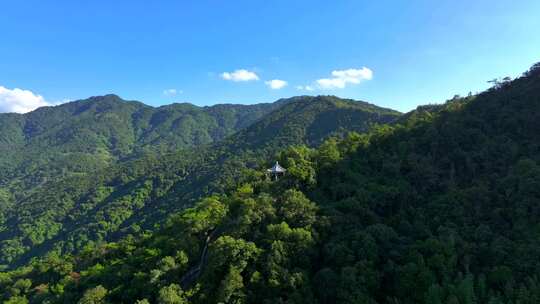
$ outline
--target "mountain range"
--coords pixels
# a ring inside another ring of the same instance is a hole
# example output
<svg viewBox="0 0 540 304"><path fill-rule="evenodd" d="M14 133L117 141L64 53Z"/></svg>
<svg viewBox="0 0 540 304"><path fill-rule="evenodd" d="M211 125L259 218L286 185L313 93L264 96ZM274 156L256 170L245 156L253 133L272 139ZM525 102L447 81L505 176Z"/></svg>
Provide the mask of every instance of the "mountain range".
<svg viewBox="0 0 540 304"><path fill-rule="evenodd" d="M21 262L54 249L69 252L82 248L89 242L104 241L142 226L148 228L163 220L166 214L185 208L202 195L221 190L232 182L241 169L258 165L253 159L262 155L275 153L287 145L306 144L314 147L327 137L351 131L367 131L371 124L391 122L399 116L398 112L377 107L368 103L329 96L308 97L304 96L279 100L273 103L243 106L227 104L201 108L190 104L176 104L155 108L133 101L125 101L114 95L106 95L48 108L42 108L24 115L0 114L0 124L12 132L3 134L2 141L5 152L0 157L0 164L3 164L0 188L3 198L0 205L2 224L0 231L2 261L15 265L18 257L22 258Z"/></svg>
<svg viewBox="0 0 540 304"><path fill-rule="evenodd" d="M61 176L36 163L36 170L44 171L38 183L32 182L20 169L35 160L21 155L20 164L4 165L12 172L3 178L1 207L0 252L5 271L0 273L0 298L7 303L420 303L432 304L479 303L539 303L540 295L540 64L536 64L519 78L501 81L479 95L457 96L440 105L423 106L404 114L362 102L329 96L297 97L262 106L261 116L222 137L175 146L166 139L156 151L150 143L103 146L112 155L102 165L83 170L67 170ZM20 115L4 115L2 125L14 134L26 131ZM288 171L281 177L272 179L265 171L277 160ZM56 147L40 161L59 167ZM5 142L17 142L17 136L3 136ZM34 149L21 142L19 151ZM103 155L91 149L90 159ZM69 148L80 152L80 143Z"/></svg>
<svg viewBox="0 0 540 304"><path fill-rule="evenodd" d="M210 107L199 107L189 104L173 104L156 108L134 101L125 101L115 95L107 95L71 102L53 107L43 107L26 114L0 114L0 126L3 131L0 137L0 166L2 173L0 177L4 184L13 181L13 176L24 177L23 189L39 184L52 177L63 176L68 173L85 173L96 169L105 167L122 159L138 157L142 154L151 152L164 153L186 148L208 144L218 141L249 125L287 101L279 101L271 104L243 105L218 105Z"/></svg>

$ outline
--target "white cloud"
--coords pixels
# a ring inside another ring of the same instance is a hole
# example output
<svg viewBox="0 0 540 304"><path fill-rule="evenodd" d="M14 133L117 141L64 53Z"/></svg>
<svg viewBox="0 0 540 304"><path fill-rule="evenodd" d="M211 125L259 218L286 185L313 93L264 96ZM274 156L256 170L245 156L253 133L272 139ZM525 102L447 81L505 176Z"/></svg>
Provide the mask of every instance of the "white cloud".
<svg viewBox="0 0 540 304"><path fill-rule="evenodd" d="M35 94L29 90L25 90L16 88L14 89L10 89L0 86L0 112L6 112L25 113L34 110L39 107L51 105L40 95Z"/></svg>
<svg viewBox="0 0 540 304"><path fill-rule="evenodd" d="M178 94L182 94L183 92L182 90L172 89L167 89L163 91L163 95L168 96L174 96Z"/></svg>
<svg viewBox="0 0 540 304"><path fill-rule="evenodd" d="M250 81L259 80L259 78L256 73L243 69L239 69L232 72L225 72L220 75L223 79L232 81L237 82Z"/></svg>
<svg viewBox="0 0 540 304"><path fill-rule="evenodd" d="M304 91L304 90L307 91L313 91L315 90L312 86L308 85L303 86L301 85L297 86L296 85L296 89Z"/></svg>
<svg viewBox="0 0 540 304"><path fill-rule="evenodd" d="M361 69L352 69L354 68L343 70L335 70L331 72L332 78L323 78L316 81L316 82L321 89L341 89L345 88L349 84L358 84L365 80L371 80L373 76L373 71L366 67L362 67Z"/></svg>
<svg viewBox="0 0 540 304"><path fill-rule="evenodd" d="M276 89L275 90L283 88L289 84L286 81L278 79L273 79L275 80L265 81L265 84L272 89Z"/></svg>

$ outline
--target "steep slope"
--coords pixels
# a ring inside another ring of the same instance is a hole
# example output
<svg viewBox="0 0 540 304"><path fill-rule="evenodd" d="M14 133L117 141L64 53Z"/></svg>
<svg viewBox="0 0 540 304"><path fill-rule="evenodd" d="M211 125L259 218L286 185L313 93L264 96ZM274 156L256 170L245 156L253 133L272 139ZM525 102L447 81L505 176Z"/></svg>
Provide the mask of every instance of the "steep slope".
<svg viewBox="0 0 540 304"><path fill-rule="evenodd" d="M297 99L278 111L272 113L252 126L230 138L229 143L237 143L236 149L245 150L256 148L263 148L275 146L281 147L293 144L302 143L312 146L320 144L322 140L332 135L342 133L346 130L364 132L368 130L372 124L383 124L392 122L398 117L399 112L392 110L378 107L365 102L338 98L334 96L319 96L311 97L307 96Z"/></svg>
<svg viewBox="0 0 540 304"><path fill-rule="evenodd" d="M130 236L120 242L91 247L75 258L63 259L53 255L39 263L2 275L1 287L7 290L4 299L43 301L59 303L88 299L116 302L239 303L517 303L531 304L540 302L540 227L540 63L521 78L502 84L477 96L453 100L426 113L413 113L401 125L377 127L368 134L352 134L340 140L330 139L316 149L289 147L279 154L279 160L289 171L279 182L271 181L257 170L248 170L235 189L224 195L214 195L201 200L195 207L171 216L159 231L139 239Z"/></svg>
<svg viewBox="0 0 540 304"><path fill-rule="evenodd" d="M264 158L282 149L285 144L319 144L324 137L349 131L366 131L371 124L388 122L398 117L399 113L360 102L329 97L298 97L277 102L279 107L248 127L224 141L207 147L201 146L169 154L149 154L90 174L68 177L59 181L50 181L35 189L29 195L13 199L3 214L5 220L0 231L0 251L3 263L14 265L55 249L64 252L78 250L88 243L106 240L152 227L165 219L168 214L192 205L194 201L202 195L221 191L234 184L245 169L258 166ZM214 113L220 113L234 106L216 106L208 110ZM242 122L238 120L237 127L243 127L247 119ZM273 123L278 116L281 129ZM162 117L159 121L172 121ZM249 112L245 116L257 116Z"/></svg>
<svg viewBox="0 0 540 304"><path fill-rule="evenodd" d="M125 101L115 95L106 95L68 103L54 107L44 107L23 115L13 114L0 114L0 153L0 187L9 188L12 193L19 195L48 180L75 174L82 174L106 167L122 159L137 157L145 153L163 153L216 142L251 124L267 113L277 108L286 101L269 104L245 105L235 105L229 104L206 107L199 107L189 104L173 104L156 108L134 101Z"/></svg>

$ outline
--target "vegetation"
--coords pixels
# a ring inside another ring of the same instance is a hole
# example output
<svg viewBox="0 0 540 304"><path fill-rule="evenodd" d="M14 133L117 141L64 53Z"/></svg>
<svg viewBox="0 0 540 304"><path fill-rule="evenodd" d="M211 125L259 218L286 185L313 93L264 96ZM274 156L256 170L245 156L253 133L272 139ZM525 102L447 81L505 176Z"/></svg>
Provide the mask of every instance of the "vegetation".
<svg viewBox="0 0 540 304"><path fill-rule="evenodd" d="M79 254L58 256L54 252L25 266L0 274L0 287L7 303L273 303L538 303L540 299L540 210L540 70L537 65L521 78L503 84L476 96L456 98L439 107L421 108L398 124L378 126L366 134L350 133L346 136L327 139L317 149L297 144L281 150L275 157L289 170L283 178L273 182L258 168L246 169L229 190L202 198L194 207L172 214L155 232L129 235L116 242L89 245Z"/></svg>
<svg viewBox="0 0 540 304"><path fill-rule="evenodd" d="M279 108L228 139L209 146L200 146L169 154L147 153L131 159L126 159L100 170L70 174L58 180L51 180L29 190L18 192L12 188L6 187L1 215L4 220L0 224L0 264L10 267L24 264L34 257L41 256L51 251L61 254L79 251L89 244L113 240L130 233L138 234L153 229L156 223L163 222L167 215L193 205L199 197L215 192L220 193L234 185L245 169L256 167L263 164L267 155L271 155L286 144L318 144L324 137L349 130L366 131L372 123L387 122L398 116L396 112L375 107L366 103L324 96L320 97L301 97L278 101ZM11 184L20 179L15 177L9 180ZM55 174L40 167L47 174ZM276 120L282 129L277 129ZM353 118L359 120L351 124ZM256 132L260 136L252 136Z"/></svg>
<svg viewBox="0 0 540 304"><path fill-rule="evenodd" d="M135 101L125 101L114 95L106 95L68 103L53 107L44 107L23 115L17 114L0 114L0 127L3 131L0 135L0 187L8 188L17 196L21 196L36 187L50 180L71 176L78 176L104 168L121 160L136 158L147 153L155 153L159 154L216 142L248 126L288 101L282 100L272 104L242 105L218 105L210 107L199 107L189 104L175 104L154 108Z"/></svg>

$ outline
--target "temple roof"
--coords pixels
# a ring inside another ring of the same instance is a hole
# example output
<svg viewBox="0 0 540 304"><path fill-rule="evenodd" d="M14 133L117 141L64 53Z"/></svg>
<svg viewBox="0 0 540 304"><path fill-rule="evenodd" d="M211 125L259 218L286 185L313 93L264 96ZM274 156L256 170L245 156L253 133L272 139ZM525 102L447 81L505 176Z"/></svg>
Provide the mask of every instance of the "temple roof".
<svg viewBox="0 0 540 304"><path fill-rule="evenodd" d="M285 169L279 165L280 164L276 161L275 165L271 168L266 170L268 171L266 172L275 173L283 173L287 170Z"/></svg>

